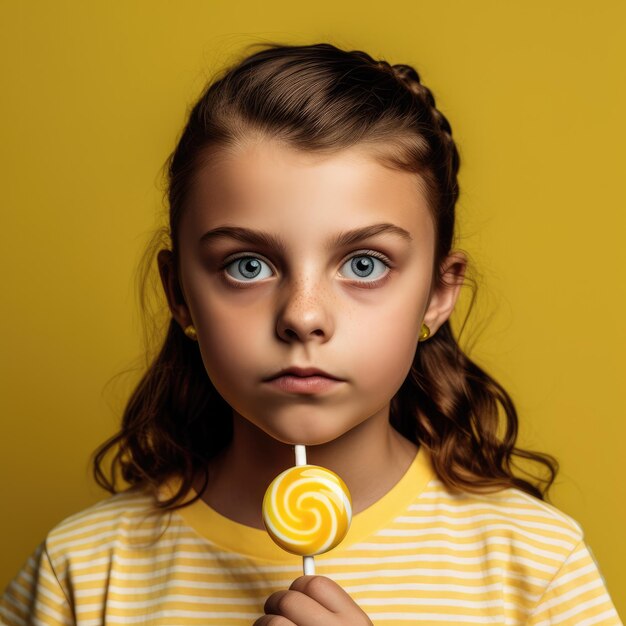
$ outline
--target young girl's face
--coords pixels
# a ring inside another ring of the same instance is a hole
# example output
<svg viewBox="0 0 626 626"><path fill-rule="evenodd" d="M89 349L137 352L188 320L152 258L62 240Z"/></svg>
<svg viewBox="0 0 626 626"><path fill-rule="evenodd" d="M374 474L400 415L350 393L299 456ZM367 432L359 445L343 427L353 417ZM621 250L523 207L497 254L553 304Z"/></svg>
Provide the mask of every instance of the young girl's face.
<svg viewBox="0 0 626 626"><path fill-rule="evenodd" d="M182 327L192 323L196 328L201 356L210 379L234 412L272 437L286 443L319 444L334 440L374 416L387 420L390 400L409 373L423 320L434 330L446 319L453 308L457 292L433 292L429 304L434 248L434 227L417 175L385 168L358 147L325 157L304 153L274 142L250 143L234 152L220 153L198 172L180 224L180 283L186 303L173 311ZM341 380L314 394L282 390L265 379L290 366L319 368ZM380 231L361 237L355 235L365 228Z"/></svg>

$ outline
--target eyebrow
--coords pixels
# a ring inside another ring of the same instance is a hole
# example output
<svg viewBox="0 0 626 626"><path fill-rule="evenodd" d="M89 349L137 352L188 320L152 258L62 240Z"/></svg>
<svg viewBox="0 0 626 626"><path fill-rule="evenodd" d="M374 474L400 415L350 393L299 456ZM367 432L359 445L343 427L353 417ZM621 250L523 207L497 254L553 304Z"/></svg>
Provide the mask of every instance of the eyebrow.
<svg viewBox="0 0 626 626"><path fill-rule="evenodd" d="M284 251L286 247L284 240L273 234L237 226L221 226L210 230L202 235L199 242L200 244L220 238L229 237L247 243L277 249ZM347 246L366 239L382 234L392 234L398 236L408 242L412 241L412 237L408 231L396 225L389 223L378 223L340 233L328 242L328 249Z"/></svg>

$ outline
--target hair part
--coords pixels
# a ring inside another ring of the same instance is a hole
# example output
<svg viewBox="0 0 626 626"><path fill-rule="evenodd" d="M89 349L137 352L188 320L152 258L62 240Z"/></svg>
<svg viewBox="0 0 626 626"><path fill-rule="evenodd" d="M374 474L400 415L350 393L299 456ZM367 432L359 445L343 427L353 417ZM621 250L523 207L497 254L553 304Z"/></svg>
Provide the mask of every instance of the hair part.
<svg viewBox="0 0 626 626"><path fill-rule="evenodd" d="M190 111L176 148L167 160L169 229L159 231L144 255L140 287L142 311L147 312L145 284L157 249L165 237L178 267L178 229L196 173L225 151L235 150L251 141L270 139L310 154L330 155L357 145L367 150L383 165L416 174L416 183L424 187L435 230L433 289L446 281L439 268L455 243L455 206L459 195L458 174L460 158L448 120L437 108L431 91L421 83L419 73L409 65L377 61L361 50L345 51L327 43L294 46L270 43L228 68L208 85ZM437 476L448 489L478 493L515 487L544 500L559 468L553 456L516 447L518 418L514 404L506 390L466 355L460 347L448 320L416 352L409 374L390 404L390 423L409 440L429 450ZM232 411L208 378L198 348L170 316L160 350L155 354L125 407L120 431L94 451L93 468L96 482L109 492L116 493L115 469L129 485L148 484L155 490L173 474L182 478L178 492L157 505L170 511L195 501L200 495L182 504L199 472L207 485L209 461L232 439ZM531 482L513 474L515 456L543 466L548 475ZM117 446L108 478L102 468L106 454ZM472 299L461 333L476 298L476 283L466 279L472 286Z"/></svg>

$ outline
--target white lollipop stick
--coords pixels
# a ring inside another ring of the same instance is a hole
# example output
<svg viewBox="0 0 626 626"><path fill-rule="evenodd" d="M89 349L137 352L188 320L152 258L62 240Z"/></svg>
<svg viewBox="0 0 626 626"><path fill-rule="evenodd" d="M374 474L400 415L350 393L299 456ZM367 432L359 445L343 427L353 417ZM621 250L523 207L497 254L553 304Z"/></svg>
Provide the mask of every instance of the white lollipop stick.
<svg viewBox="0 0 626 626"><path fill-rule="evenodd" d="M304 445L296 444L295 447L295 466L302 466L307 464L306 450ZM314 556L303 556L303 571L304 575L315 575L315 571Z"/></svg>

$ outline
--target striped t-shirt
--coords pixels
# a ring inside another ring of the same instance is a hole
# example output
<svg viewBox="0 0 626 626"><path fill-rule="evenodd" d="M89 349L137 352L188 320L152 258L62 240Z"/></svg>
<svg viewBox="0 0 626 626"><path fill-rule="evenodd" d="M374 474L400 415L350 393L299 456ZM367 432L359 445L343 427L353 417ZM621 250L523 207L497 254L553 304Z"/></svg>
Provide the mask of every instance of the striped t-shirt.
<svg viewBox="0 0 626 626"><path fill-rule="evenodd" d="M315 557L316 573L334 579L378 626L407 626L411 624L533 624L622 624L578 524L557 509L514 488L487 495L452 495L435 476L427 453L421 448L407 472L383 498L355 516L345 540L331 552ZM110 497L62 521L48 535L7 588L0 603L0 618L5 625L76 624L82 626L118 624L249 626L261 615L268 595L287 587L302 573L302 559L279 549L264 531L239 524L219 514L201 500L166 516L155 514L148 492L136 487ZM172 484L162 487L171 492Z"/></svg>

